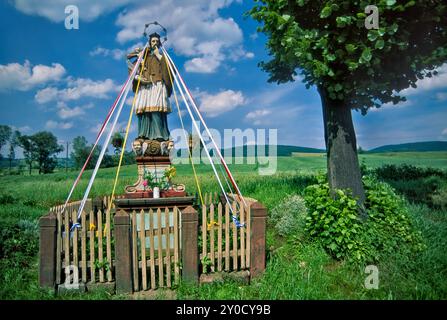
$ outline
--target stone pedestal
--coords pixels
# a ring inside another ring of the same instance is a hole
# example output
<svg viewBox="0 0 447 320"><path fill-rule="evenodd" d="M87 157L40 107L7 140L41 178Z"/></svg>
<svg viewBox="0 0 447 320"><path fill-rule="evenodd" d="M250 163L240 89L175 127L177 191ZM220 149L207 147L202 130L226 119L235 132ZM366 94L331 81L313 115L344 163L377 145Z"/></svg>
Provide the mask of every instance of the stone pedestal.
<svg viewBox="0 0 447 320"><path fill-rule="evenodd" d="M136 158L138 173L138 180L132 185L125 187L125 198L152 198L153 196L152 190L147 186L143 186L144 176L145 172L149 172L158 180L162 180L166 169L168 169L171 165L169 156L141 156ZM181 197L186 196L185 187L184 185L173 185L167 190L161 190L160 195L161 198L172 197Z"/></svg>

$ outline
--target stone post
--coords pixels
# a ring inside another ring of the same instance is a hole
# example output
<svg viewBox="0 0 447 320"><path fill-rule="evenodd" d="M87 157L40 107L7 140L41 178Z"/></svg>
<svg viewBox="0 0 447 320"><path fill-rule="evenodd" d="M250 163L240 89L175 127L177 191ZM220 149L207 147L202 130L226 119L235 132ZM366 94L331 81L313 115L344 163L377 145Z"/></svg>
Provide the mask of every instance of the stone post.
<svg viewBox="0 0 447 320"><path fill-rule="evenodd" d="M116 290L117 294L128 293L133 293L132 272L132 255L130 222L131 223L129 214L123 210L121 210L114 216L115 232L115 270Z"/></svg>
<svg viewBox="0 0 447 320"><path fill-rule="evenodd" d="M262 204L258 202L254 202L250 207L251 224L250 245L250 276L255 277L261 274L265 270L266 260L266 228L267 210Z"/></svg>
<svg viewBox="0 0 447 320"><path fill-rule="evenodd" d="M189 206L181 212L182 230L181 234L182 254L182 277L183 281L198 284L199 257L198 248L198 212L191 206Z"/></svg>
<svg viewBox="0 0 447 320"><path fill-rule="evenodd" d="M56 216L52 213L50 213L41 217L39 221L40 232L39 247L39 283L41 287L48 287L53 288L55 287L56 273L56 250L57 228L57 221Z"/></svg>

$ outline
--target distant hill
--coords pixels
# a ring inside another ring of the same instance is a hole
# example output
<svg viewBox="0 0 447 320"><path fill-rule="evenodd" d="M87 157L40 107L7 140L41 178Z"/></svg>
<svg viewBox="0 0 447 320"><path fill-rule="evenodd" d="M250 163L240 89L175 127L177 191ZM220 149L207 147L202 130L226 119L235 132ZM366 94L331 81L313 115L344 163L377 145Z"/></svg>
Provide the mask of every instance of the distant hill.
<svg viewBox="0 0 447 320"><path fill-rule="evenodd" d="M441 151L447 151L447 141L429 141L427 142L422 142L410 143L391 145L387 145L376 148L368 151L370 153L397 152L418 152Z"/></svg>
<svg viewBox="0 0 447 320"><path fill-rule="evenodd" d="M324 153L327 151L320 149L303 147L284 145L276 145L277 149L276 154L278 156L291 156L293 152L302 153ZM267 156L270 154L269 149L271 146L267 145L255 146L247 146L239 147L233 147L231 151L233 156L238 155L242 153L245 158L247 155L247 151L250 147L255 149L255 157L258 153L258 148L261 148L260 152L264 153L263 147L265 147L265 155ZM222 150L222 154L229 154L230 150Z"/></svg>

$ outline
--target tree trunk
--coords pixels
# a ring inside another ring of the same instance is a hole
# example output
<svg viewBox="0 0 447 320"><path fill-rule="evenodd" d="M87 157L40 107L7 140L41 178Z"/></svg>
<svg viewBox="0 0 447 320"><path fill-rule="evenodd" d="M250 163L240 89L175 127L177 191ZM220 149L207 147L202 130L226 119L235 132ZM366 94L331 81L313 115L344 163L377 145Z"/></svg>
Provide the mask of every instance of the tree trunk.
<svg viewBox="0 0 447 320"><path fill-rule="evenodd" d="M351 189L353 196L357 198L360 210L360 214L365 217L364 205L365 196L358 159L356 137L352 118L351 109L347 105L345 101L330 99L325 88L319 88L319 92L322 100L323 115L325 138L327 153L327 165L329 185L332 191L336 189Z"/></svg>

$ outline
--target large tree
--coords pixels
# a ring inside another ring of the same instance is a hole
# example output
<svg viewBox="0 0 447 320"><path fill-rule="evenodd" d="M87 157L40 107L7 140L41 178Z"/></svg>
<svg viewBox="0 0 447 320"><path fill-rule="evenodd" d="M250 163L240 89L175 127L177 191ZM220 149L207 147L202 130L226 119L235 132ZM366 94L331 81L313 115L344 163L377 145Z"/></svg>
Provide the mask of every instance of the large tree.
<svg viewBox="0 0 447 320"><path fill-rule="evenodd" d="M316 86L322 100L324 130L327 153L328 178L331 190L349 188L362 204L365 198L356 150L356 138L351 113L352 109L360 111L365 115L368 109L390 102L395 104L406 99L398 93L409 87L415 88L417 80L436 75L436 69L447 60L447 8L445 0L404 1L388 0L347 1L337 0L255 0L256 4L249 13L253 18L262 23L258 30L268 35L267 47L272 60L260 63L261 68L270 74L269 82L283 83L296 80L299 72L306 87ZM369 5L375 5L378 10L378 29L374 29L374 12Z"/></svg>
<svg viewBox="0 0 447 320"><path fill-rule="evenodd" d="M35 153L35 158L38 163L39 170L39 174L44 173L52 173L57 164L56 154L63 151L64 147L57 142L57 137L50 132L46 131L42 131L35 134L31 137L31 141L34 145L33 149Z"/></svg>

